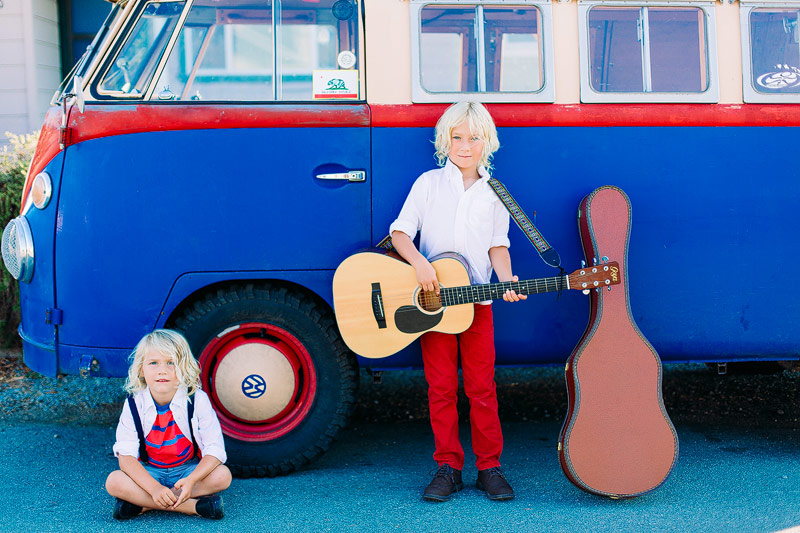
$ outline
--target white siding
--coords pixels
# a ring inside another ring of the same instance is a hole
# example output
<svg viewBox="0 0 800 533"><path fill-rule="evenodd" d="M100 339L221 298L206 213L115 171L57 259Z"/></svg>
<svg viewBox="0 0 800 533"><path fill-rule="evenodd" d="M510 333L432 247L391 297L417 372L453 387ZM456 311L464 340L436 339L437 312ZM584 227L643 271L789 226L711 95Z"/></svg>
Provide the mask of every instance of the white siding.
<svg viewBox="0 0 800 533"><path fill-rule="evenodd" d="M53 93L60 83L60 58L57 8L57 0L3 0L3 6L0 10L0 144L6 144L5 132L28 133L39 129Z"/></svg>

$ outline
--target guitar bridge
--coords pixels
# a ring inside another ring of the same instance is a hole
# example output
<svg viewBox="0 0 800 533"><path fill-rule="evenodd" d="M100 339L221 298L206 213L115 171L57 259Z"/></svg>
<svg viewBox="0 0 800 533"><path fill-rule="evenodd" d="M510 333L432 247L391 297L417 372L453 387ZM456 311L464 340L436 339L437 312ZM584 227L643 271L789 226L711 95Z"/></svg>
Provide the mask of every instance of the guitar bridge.
<svg viewBox="0 0 800 533"><path fill-rule="evenodd" d="M386 328L386 321L382 298L380 283L376 283L372 283L372 288L371 299L373 314L380 330Z"/></svg>

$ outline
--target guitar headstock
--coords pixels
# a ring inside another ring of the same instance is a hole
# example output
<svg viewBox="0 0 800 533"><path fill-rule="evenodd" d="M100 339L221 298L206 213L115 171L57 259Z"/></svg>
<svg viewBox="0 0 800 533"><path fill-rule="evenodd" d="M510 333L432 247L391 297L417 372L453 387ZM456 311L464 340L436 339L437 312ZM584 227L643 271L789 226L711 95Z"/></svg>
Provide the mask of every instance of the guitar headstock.
<svg viewBox="0 0 800 533"><path fill-rule="evenodd" d="M587 266L577 270L568 275L570 289L582 290L587 293L591 289L607 287L621 283L621 272L618 262L612 261L591 266Z"/></svg>

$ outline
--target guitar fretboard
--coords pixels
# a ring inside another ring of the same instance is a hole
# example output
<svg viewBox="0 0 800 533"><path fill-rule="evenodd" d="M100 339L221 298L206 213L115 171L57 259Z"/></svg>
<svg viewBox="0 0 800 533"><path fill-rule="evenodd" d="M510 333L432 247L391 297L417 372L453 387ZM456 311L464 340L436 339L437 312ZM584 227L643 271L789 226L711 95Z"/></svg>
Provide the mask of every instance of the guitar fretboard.
<svg viewBox="0 0 800 533"><path fill-rule="evenodd" d="M465 304L497 299L501 299L507 290L513 290L518 294L535 294L558 291L568 289L567 276L552 277L512 282L504 282L444 288L441 289L440 294L442 305L447 306Z"/></svg>

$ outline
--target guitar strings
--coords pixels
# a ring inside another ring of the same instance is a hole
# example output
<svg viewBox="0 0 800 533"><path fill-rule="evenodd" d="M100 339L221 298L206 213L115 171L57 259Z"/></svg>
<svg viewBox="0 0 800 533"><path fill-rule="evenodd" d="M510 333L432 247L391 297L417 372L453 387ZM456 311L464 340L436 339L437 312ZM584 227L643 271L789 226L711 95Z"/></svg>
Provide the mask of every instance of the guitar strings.
<svg viewBox="0 0 800 533"><path fill-rule="evenodd" d="M570 286L575 287L575 281L571 275L565 275L531 280L511 281L486 284L458 286L454 287L441 287L439 296L431 291L418 291L416 299L419 306L428 311L435 311L450 305L457 305L501 298L507 290L512 289L521 294L535 294L562 290ZM384 303L394 302L398 306L413 303L408 301L408 291L396 294L384 294Z"/></svg>

